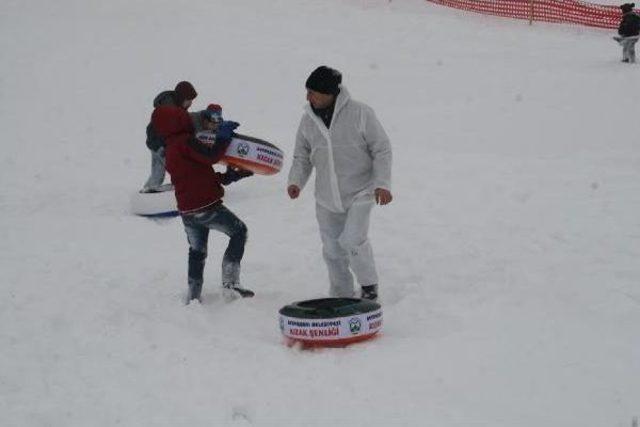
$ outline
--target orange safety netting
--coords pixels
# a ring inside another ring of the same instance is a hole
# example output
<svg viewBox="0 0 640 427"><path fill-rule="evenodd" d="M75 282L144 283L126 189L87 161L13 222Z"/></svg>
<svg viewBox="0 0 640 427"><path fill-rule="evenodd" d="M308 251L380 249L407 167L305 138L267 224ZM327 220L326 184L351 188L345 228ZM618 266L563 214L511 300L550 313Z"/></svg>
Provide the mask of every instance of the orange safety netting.
<svg viewBox="0 0 640 427"><path fill-rule="evenodd" d="M618 27L622 14L618 6L603 5L571 0L445 0L426 0L434 3L458 9L471 11L479 13L535 21L578 24L593 27L612 29Z"/></svg>

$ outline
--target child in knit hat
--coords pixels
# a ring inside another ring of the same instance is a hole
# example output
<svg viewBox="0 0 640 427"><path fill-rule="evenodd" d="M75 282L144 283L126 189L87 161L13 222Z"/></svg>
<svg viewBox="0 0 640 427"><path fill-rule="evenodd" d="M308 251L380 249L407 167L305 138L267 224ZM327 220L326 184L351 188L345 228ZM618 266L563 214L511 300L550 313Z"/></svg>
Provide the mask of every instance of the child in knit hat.
<svg viewBox="0 0 640 427"><path fill-rule="evenodd" d="M190 113L190 115L194 128L196 134L202 131L216 131L219 124L223 121L222 112L222 107L218 104L209 104L206 109L196 112Z"/></svg>

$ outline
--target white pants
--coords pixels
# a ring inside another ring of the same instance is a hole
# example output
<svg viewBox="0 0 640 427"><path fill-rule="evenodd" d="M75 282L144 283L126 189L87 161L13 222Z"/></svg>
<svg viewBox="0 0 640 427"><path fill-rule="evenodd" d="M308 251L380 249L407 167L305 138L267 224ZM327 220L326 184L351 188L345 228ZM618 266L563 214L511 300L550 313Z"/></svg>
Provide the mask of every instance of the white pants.
<svg viewBox="0 0 640 427"><path fill-rule="evenodd" d="M150 150L151 154L151 172L149 177L143 188L147 190L156 190L163 184L165 176L165 149L166 148L162 147L155 151Z"/></svg>
<svg viewBox="0 0 640 427"><path fill-rule="evenodd" d="M328 268L330 284L330 297L354 297L354 288L352 270L360 286L378 284L378 280L372 248L368 239L368 234L370 214L373 206L373 201L367 201L353 204L346 213L334 213L316 204L316 212L323 248L323 256Z"/></svg>
<svg viewBox="0 0 640 427"><path fill-rule="evenodd" d="M620 43L623 48L623 59L634 64L636 60L635 45L638 41L639 37L637 36L633 36L629 37L623 37Z"/></svg>

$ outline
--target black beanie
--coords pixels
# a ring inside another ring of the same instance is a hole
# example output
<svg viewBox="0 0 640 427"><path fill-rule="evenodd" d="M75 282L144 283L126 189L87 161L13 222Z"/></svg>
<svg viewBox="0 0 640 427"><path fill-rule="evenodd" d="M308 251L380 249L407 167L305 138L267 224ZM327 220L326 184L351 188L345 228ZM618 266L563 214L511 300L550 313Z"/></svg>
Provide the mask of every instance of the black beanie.
<svg viewBox="0 0 640 427"><path fill-rule="evenodd" d="M633 3L627 3L620 6L620 8L624 14L632 11L635 6L635 4Z"/></svg>
<svg viewBox="0 0 640 427"><path fill-rule="evenodd" d="M337 95L340 91L339 86L342 80L342 76L340 72L327 66L320 66L311 73L306 82L305 88L325 94Z"/></svg>

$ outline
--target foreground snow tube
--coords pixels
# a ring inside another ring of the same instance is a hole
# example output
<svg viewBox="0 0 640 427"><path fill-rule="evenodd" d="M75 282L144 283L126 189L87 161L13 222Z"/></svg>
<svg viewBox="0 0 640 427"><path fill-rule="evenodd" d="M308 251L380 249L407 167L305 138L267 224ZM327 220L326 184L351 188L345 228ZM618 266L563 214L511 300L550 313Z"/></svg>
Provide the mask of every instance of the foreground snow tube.
<svg viewBox="0 0 640 427"><path fill-rule="evenodd" d="M284 154L278 147L266 141L253 137L235 133L220 163L250 171L260 175L272 175L278 173L281 169L283 162ZM201 131L196 136L202 143L212 143L215 139L215 133L210 131Z"/></svg>
<svg viewBox="0 0 640 427"><path fill-rule="evenodd" d="M381 329L383 319L381 305L372 301L353 298L323 298L292 303L279 310L281 331L289 344L297 342L310 346L342 346L372 338Z"/></svg>

